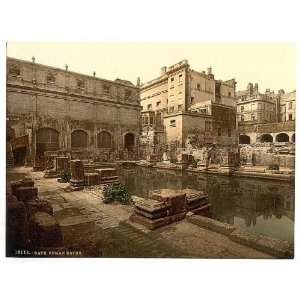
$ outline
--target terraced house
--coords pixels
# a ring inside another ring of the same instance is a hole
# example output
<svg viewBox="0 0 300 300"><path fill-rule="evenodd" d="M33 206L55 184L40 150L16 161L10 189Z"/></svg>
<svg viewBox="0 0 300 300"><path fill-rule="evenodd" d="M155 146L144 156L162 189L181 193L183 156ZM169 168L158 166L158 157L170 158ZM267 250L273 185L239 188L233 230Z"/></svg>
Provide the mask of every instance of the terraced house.
<svg viewBox="0 0 300 300"><path fill-rule="evenodd" d="M134 156L137 150L140 127L139 119L141 107L139 101L139 89L129 81L118 79L114 81L97 78L95 71L93 76L84 75L69 71L68 66L63 69L56 68L36 63L34 57L31 62L12 58L7 58L7 145L8 159L12 159L17 163L25 163L32 164L41 159L46 151L64 150L69 151L81 158L92 156L103 155L108 159L112 156L126 159L130 156Z"/></svg>

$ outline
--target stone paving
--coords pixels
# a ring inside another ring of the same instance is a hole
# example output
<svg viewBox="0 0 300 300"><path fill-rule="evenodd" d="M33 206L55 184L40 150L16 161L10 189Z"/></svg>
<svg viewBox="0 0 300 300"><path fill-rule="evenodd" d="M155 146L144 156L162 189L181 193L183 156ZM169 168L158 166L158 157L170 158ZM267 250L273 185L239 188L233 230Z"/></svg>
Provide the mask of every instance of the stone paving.
<svg viewBox="0 0 300 300"><path fill-rule="evenodd" d="M130 222L129 218L133 211L133 207L119 204L103 204L100 189L85 188L84 190L69 192L67 183L58 183L56 178L43 178L43 172L31 172L30 168L21 167L8 170L10 174L19 173L30 175L34 180L40 196L50 201L53 207L54 216L61 228L65 247L69 249L81 249L84 256L109 257L177 257L182 258L186 257L193 258L272 258L272 256L232 241L226 236L200 227L185 220L175 223L153 231L148 230L141 225Z"/></svg>

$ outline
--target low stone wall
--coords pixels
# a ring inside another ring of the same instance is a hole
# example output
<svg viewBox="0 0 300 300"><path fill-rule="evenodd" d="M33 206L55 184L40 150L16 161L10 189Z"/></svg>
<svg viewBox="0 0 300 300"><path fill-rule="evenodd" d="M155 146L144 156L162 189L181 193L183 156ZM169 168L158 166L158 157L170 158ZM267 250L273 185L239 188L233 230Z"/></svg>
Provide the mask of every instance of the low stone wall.
<svg viewBox="0 0 300 300"><path fill-rule="evenodd" d="M223 234L227 236L233 241L238 243L255 249L266 253L279 258L294 258L293 246L290 242L269 237L261 235L254 235L236 228L232 225L202 216L196 215L188 215L187 220L192 223L201 227Z"/></svg>

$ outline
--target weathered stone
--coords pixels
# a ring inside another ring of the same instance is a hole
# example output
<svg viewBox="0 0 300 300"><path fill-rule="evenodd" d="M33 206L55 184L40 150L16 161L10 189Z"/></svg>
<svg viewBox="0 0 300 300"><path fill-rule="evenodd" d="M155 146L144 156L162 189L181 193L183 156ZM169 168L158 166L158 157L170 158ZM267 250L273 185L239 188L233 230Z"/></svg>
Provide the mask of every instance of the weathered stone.
<svg viewBox="0 0 300 300"><path fill-rule="evenodd" d="M30 186L26 187L21 186L21 187L18 188L16 192L16 195L19 201L28 202L36 198L37 198L38 194L38 188Z"/></svg>
<svg viewBox="0 0 300 300"><path fill-rule="evenodd" d="M53 209L51 204L49 201L39 198L37 198L33 200L26 203L26 208L27 206L28 213L30 216L33 215L38 212L44 212L49 214L53 216Z"/></svg>
<svg viewBox="0 0 300 300"><path fill-rule="evenodd" d="M293 258L293 248L292 244L287 241L277 239L261 235L254 235L249 233L242 230L236 229L229 236L230 239L241 244L245 245L264 252L269 254L275 256L282 258Z"/></svg>
<svg viewBox="0 0 300 300"><path fill-rule="evenodd" d="M215 232L218 232L227 235L231 234L235 228L235 227L231 225L226 223L220 222L216 220L202 216L193 214L195 215L190 216L187 218L189 222L190 222L201 227L206 228Z"/></svg>
<svg viewBox="0 0 300 300"><path fill-rule="evenodd" d="M34 185L34 181L30 178L24 178L26 179L11 182L11 191L13 195L17 196L17 189L21 187L33 187Z"/></svg>
<svg viewBox="0 0 300 300"><path fill-rule="evenodd" d="M100 181L99 176L99 174L97 173L85 173L84 176L84 181L85 185L89 186L98 185Z"/></svg>
<svg viewBox="0 0 300 300"><path fill-rule="evenodd" d="M44 212L36 212L30 221L30 236L31 242L33 247L52 247L59 246L62 241L62 234L59 226L54 217Z"/></svg>
<svg viewBox="0 0 300 300"><path fill-rule="evenodd" d="M6 219L6 236L7 242L6 246L7 250L7 255L9 256L14 255L16 250L26 249L27 240L28 238L27 231L28 227L27 216L26 208L24 203L16 200L16 197L12 195L13 196L8 196L7 202Z"/></svg>
<svg viewBox="0 0 300 300"><path fill-rule="evenodd" d="M96 171L99 175L99 184L102 184L115 182L119 181L119 180L116 169L114 168L102 168L98 169L95 169L95 173Z"/></svg>
<svg viewBox="0 0 300 300"><path fill-rule="evenodd" d="M130 221L138 223L145 226L147 228L152 230L160 227L165 226L174 222L180 221L180 220L184 219L186 214L185 212L181 212L181 213L156 219L150 219L146 217L140 215L134 214L130 216Z"/></svg>
<svg viewBox="0 0 300 300"><path fill-rule="evenodd" d="M70 165L71 171L71 175L70 184L72 188L78 189L82 189L84 185L84 169L83 164L81 160L71 160Z"/></svg>
<svg viewBox="0 0 300 300"><path fill-rule="evenodd" d="M55 158L55 166L56 172L60 175L65 172L69 170L69 161L68 157L60 156L59 156Z"/></svg>
<svg viewBox="0 0 300 300"><path fill-rule="evenodd" d="M186 207L186 194L181 191L178 191L170 189L160 189L162 190L152 191L149 193L149 197L153 199L164 203L167 205L171 205L173 213L175 214L184 211Z"/></svg>

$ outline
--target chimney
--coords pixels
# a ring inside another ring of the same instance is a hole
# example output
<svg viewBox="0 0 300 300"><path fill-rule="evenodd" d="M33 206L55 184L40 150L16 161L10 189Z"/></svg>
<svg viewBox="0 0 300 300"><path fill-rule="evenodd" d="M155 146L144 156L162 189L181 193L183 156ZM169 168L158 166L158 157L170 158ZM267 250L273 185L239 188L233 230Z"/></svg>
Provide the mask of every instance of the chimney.
<svg viewBox="0 0 300 300"><path fill-rule="evenodd" d="M212 75L212 68L210 65L207 69L207 73L208 75Z"/></svg>
<svg viewBox="0 0 300 300"><path fill-rule="evenodd" d="M164 65L161 69L161 76L165 74L167 70L167 67L165 66Z"/></svg>

